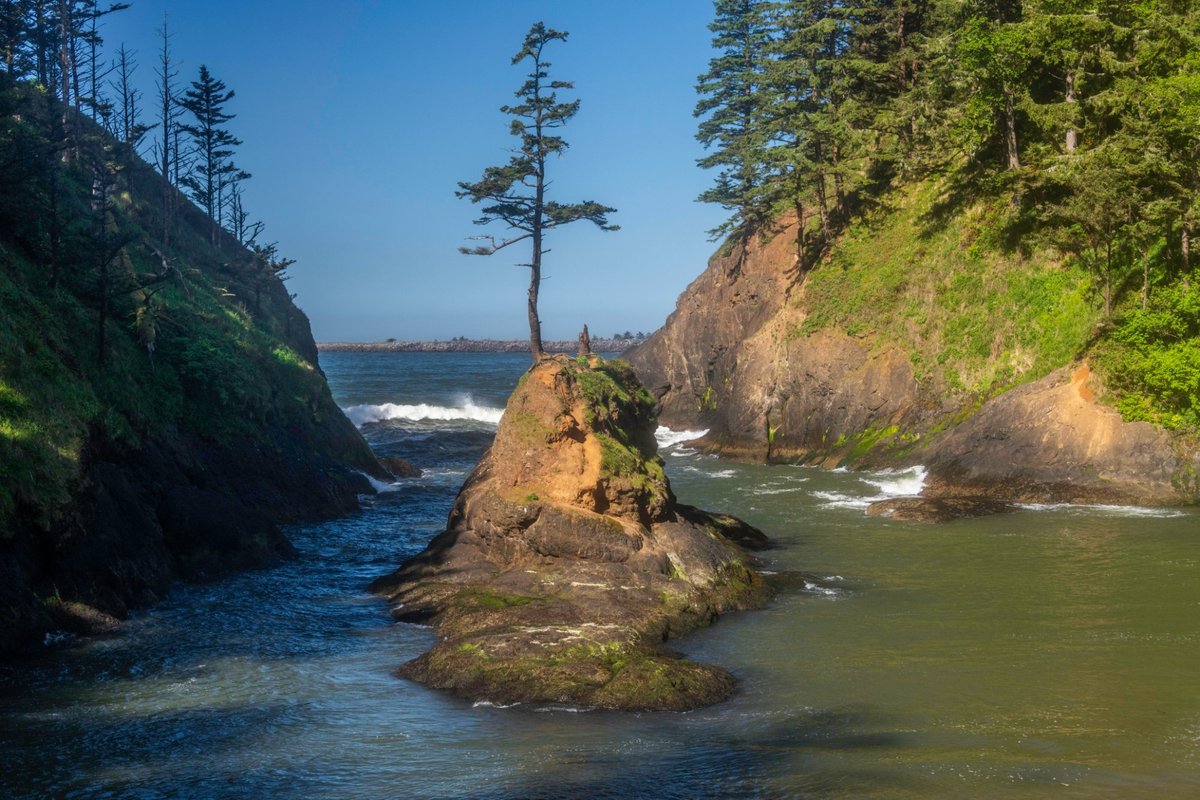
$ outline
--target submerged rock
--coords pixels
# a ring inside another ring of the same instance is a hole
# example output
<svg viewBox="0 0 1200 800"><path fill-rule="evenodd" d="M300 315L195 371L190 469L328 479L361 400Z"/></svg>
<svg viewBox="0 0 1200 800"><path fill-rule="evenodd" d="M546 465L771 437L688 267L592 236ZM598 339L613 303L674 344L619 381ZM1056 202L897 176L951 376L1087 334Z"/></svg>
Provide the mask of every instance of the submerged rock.
<svg viewBox="0 0 1200 800"><path fill-rule="evenodd" d="M541 361L523 379L509 401L493 445L461 489L444 531L420 554L371 587L391 600L396 619L436 624L441 640L432 650L399 668L402 676L467 697L500 703L549 702L628 710L686 710L725 699L734 687L733 677L717 667L689 662L661 648L661 642L715 620L720 613L762 606L767 590L741 547L762 547L767 541L761 532L731 517L708 513L676 503L655 448L653 400L627 365L594 357L570 359L560 356Z"/></svg>
<svg viewBox="0 0 1200 800"><path fill-rule="evenodd" d="M980 517L1017 511L1016 505L995 498L971 496L967 497L921 497L893 498L872 503L866 510L867 516L882 516L901 521L928 523L942 523L958 519Z"/></svg>
<svg viewBox="0 0 1200 800"><path fill-rule="evenodd" d="M398 479L423 477L423 470L404 459L392 456L383 456L378 459L381 466L389 472L393 477Z"/></svg>

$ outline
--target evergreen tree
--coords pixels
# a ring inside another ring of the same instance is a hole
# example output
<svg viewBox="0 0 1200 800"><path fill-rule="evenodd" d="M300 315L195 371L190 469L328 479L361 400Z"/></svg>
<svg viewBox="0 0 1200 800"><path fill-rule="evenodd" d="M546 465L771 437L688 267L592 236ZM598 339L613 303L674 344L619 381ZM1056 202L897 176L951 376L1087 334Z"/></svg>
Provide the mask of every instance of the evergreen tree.
<svg viewBox="0 0 1200 800"><path fill-rule="evenodd" d="M715 237L729 235L743 242L743 257L750 232L763 227L770 215L769 201L763 191L768 133L764 124L764 98L760 92L766 75L770 40L769 5L765 0L715 0L716 17L709 27L713 34L713 46L719 52L710 60L708 70L698 78L696 89L700 97L693 114L700 119L696 138L711 152L699 160L700 167L719 169L714 185L699 196L700 201L717 203L733 212L731 218L710 233Z"/></svg>
<svg viewBox="0 0 1200 800"><path fill-rule="evenodd" d="M192 169L181 181L192 197L210 218L210 239L215 245L222 211L221 204L223 190L239 171L232 161L234 148L242 143L224 126L236 116L225 110L226 104L236 95L223 82L212 77L206 66L202 65L197 79L184 94L178 105L193 116L193 123L180 125L179 129L192 138L197 157Z"/></svg>
<svg viewBox="0 0 1200 800"><path fill-rule="evenodd" d="M161 237L165 246L169 243L175 208L176 194L174 188L180 175L179 138L179 119L183 112L177 95L176 82L178 71L171 52L171 35L165 14L159 33L161 43L156 71L158 117L156 126L160 135L154 146L155 164L162 178L162 196L161 200L162 230Z"/></svg>
<svg viewBox="0 0 1200 800"><path fill-rule="evenodd" d="M568 34L551 29L539 22L532 26L511 64L529 61L530 70L525 81L516 92L517 104L502 106L500 111L511 116L510 131L520 142L507 164L487 168L478 182L460 182L456 196L469 199L473 204L486 203L476 224L505 223L513 234L500 240L488 236L489 244L459 250L465 254L490 255L527 239L531 245L530 276L527 304L531 352L534 364L545 357L538 308L545 234L558 227L582 220L590 221L602 230L615 231L619 226L609 224L607 216L616 210L593 201L561 203L547 199L547 164L551 157L562 155L568 144L555 132L576 115L581 101L559 102L557 91L574 88L572 82L549 79L549 63L542 55L546 46L555 41L566 41Z"/></svg>

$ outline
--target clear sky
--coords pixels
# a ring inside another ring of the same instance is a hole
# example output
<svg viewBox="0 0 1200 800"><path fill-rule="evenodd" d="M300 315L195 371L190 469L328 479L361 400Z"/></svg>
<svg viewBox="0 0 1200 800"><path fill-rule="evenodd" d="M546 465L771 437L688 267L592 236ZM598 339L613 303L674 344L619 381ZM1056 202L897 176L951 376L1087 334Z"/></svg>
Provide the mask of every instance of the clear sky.
<svg viewBox="0 0 1200 800"><path fill-rule="evenodd" d="M571 34L547 51L553 77L575 82L582 110L563 132L571 149L551 166L552 200L594 200L616 207L620 232L604 233L585 221L557 231L548 239L541 312L547 338L573 338L585 321L595 335L657 329L715 248L705 233L724 219L723 209L694 201L712 178L694 164L703 151L694 138L694 83L709 59L711 4L705 0L441 0L234 1L134 0L132 8L107 19L103 33L110 52L123 42L136 51L146 114L152 114L158 27L167 13L182 79L192 80L202 63L234 90L232 131L244 141L237 161L255 176L245 186L246 205L284 255L297 260L290 283L319 340L444 339L454 336L516 338L527 336L524 305L528 254L514 248L486 258L461 255L456 249L479 232L502 233L502 225L475 227L478 208L453 196L459 180L475 180L486 166L506 162L513 140L498 106L510 102L526 71L509 63L535 20Z"/></svg>

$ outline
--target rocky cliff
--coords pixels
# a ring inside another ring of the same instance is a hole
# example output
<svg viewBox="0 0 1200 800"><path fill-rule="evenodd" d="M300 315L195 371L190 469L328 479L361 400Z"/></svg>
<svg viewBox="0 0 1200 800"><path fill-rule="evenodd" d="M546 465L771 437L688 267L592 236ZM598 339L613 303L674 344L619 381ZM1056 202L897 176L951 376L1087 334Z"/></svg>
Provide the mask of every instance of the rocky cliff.
<svg viewBox="0 0 1200 800"><path fill-rule="evenodd" d="M510 398L494 443L463 486L444 531L422 553L372 587L390 599L396 619L436 624L440 640L432 650L401 668L400 675L468 697L500 703L553 702L618 709L684 710L721 700L733 690L733 677L717 667L687 662L663 649L660 643L714 620L719 613L761 605L765 587L741 547L763 547L764 535L742 522L678 504L672 492L654 442L653 400L621 362L555 356L533 367Z"/></svg>
<svg viewBox="0 0 1200 800"><path fill-rule="evenodd" d="M114 162L117 144L90 127L85 157L62 158L54 148L20 150L43 136L37 111L46 104L36 87L8 85L0 97L6 127L21 135L0 144L26 160L4 160L0 185L0 652L39 641L49 631L90 632L114 627L131 609L160 599L176 578L199 579L285 557L292 551L279 524L348 512L370 486L361 473L384 475L363 438L332 401L308 324L270 262L222 231L214 233L207 217L135 157L115 173L97 173L97 166ZM31 153L56 156L30 171ZM163 197L170 198L171 214L163 216Z"/></svg>
<svg viewBox="0 0 1200 800"><path fill-rule="evenodd" d="M1088 367L1088 343L1099 323L1086 303L1088 279L1041 254L1033 257L981 255L969 214L952 224L929 222L935 199L926 191L894 199L894 207L852 230L821 263L802 273L795 254L796 219L781 219L777 229L718 255L682 295L665 325L625 357L661 401L661 420L671 427L708 429L704 447L737 458L874 468L923 463L931 470L926 492L939 495L986 494L1009 500L1162 504L1196 503L1200 465L1194 438L1143 422L1127 422L1102 400L1104 384Z"/></svg>

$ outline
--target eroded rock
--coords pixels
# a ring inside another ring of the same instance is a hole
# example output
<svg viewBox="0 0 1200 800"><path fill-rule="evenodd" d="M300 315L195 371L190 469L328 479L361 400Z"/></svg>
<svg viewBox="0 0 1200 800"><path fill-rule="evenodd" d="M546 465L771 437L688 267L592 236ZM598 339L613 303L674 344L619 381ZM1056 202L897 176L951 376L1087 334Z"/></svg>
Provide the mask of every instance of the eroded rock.
<svg viewBox="0 0 1200 800"><path fill-rule="evenodd" d="M535 365L511 396L493 445L461 489L444 531L420 554L371 587L391 600L396 619L436 624L441 640L432 650L400 668L400 675L467 697L500 703L551 702L627 710L685 710L725 699L734 687L733 677L719 667L689 662L661 648L661 642L713 621L721 613L761 606L767 590L741 546L765 546L763 533L731 517L711 514L676 503L654 443L654 401L627 366L595 357L574 359L558 356Z"/></svg>

